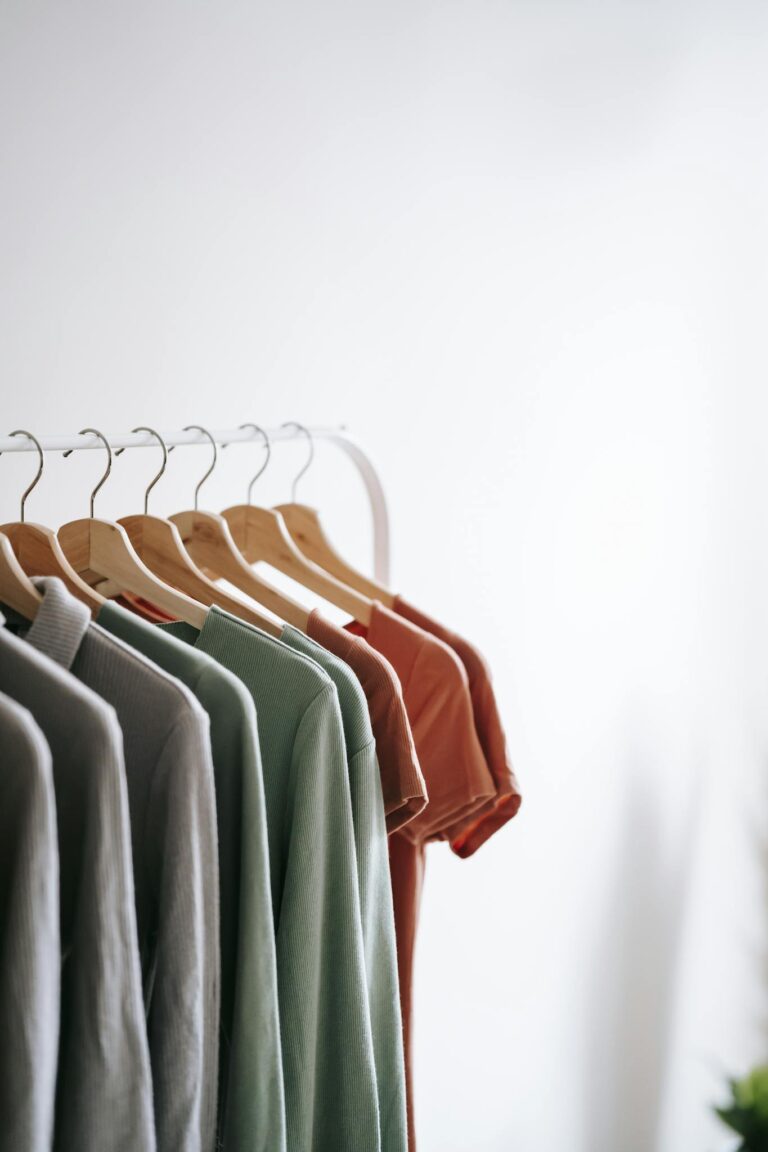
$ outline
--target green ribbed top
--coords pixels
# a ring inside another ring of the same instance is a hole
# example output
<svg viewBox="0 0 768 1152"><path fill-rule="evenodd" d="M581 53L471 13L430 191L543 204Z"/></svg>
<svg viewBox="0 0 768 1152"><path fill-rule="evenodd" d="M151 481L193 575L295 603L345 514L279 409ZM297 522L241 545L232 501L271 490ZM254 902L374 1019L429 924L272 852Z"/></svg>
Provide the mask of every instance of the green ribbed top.
<svg viewBox="0 0 768 1152"><path fill-rule="evenodd" d="M326 671L336 686L342 715L350 785L368 995L368 1004L375 1058L380 1119L382 1152L407 1152L407 1140L403 1043L397 967L394 920L385 817L380 774L367 702L359 681L349 666L297 629L286 625L281 635L282 641L312 659Z"/></svg>
<svg viewBox="0 0 768 1152"><path fill-rule="evenodd" d="M249 1150L285 1152L285 1111L279 1026L276 963L270 892L266 807L255 709L252 696L239 679L206 653L184 643L107 600L99 612L98 623L188 686L209 716L217 811L220 893L221 985L218 1146L226 1152Z"/></svg>
<svg viewBox="0 0 768 1152"><path fill-rule="evenodd" d="M377 1088L369 1014L350 787L339 698L333 681L317 664L274 638L214 607L200 632L182 622L159 626L163 630L207 653L242 680L256 704L267 812L271 887L275 933L288 1152L380 1152Z"/></svg>

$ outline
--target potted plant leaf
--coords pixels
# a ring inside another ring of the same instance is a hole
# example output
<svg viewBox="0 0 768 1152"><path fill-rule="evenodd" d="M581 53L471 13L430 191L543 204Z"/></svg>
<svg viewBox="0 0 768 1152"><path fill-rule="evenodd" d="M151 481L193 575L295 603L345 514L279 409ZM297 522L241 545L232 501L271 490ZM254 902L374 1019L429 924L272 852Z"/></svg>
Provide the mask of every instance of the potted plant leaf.
<svg viewBox="0 0 768 1152"><path fill-rule="evenodd" d="M724 1106L716 1109L718 1116L738 1137L739 1143L734 1146L734 1152L768 1152L768 1064L756 1068L742 1080L730 1080L731 1100Z"/></svg>

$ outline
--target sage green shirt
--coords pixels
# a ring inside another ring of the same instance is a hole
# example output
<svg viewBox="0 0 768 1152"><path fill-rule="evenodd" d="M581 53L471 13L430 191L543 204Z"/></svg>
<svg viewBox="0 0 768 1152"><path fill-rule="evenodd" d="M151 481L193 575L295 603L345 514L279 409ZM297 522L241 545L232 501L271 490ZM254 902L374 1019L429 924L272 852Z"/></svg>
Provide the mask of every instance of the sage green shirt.
<svg viewBox="0 0 768 1152"><path fill-rule="evenodd" d="M108 601L99 612L98 623L188 686L209 716L217 814L220 888L221 1010L219 1057L219 1147L228 1152L285 1152L285 1112L278 1011L276 961L270 889L265 797L255 709L252 697L240 680L203 651L194 648Z"/></svg>
<svg viewBox="0 0 768 1152"><path fill-rule="evenodd" d="M375 743L365 696L358 680L349 666L297 629L287 625L280 636L283 642L314 660L328 673L337 688L343 724L350 784L368 995L368 1004L374 1050L380 1118L382 1152L407 1152L404 1058L392 895L383 797Z"/></svg>
<svg viewBox="0 0 768 1152"><path fill-rule="evenodd" d="M338 695L332 680L315 663L259 630L214 607L200 632L181 622L159 627L208 653L243 680L256 704L266 799L286 1109L288 1152L378 1152L380 1147L377 1090L368 1005L349 778Z"/></svg>

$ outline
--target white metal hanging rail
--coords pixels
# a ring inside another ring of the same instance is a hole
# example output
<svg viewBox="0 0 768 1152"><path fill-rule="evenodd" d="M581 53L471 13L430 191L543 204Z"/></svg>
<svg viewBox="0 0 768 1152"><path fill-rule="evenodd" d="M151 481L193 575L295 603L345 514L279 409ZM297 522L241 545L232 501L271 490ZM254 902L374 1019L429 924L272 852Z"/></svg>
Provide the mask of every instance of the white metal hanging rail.
<svg viewBox="0 0 768 1152"><path fill-rule="evenodd" d="M314 440L329 441L345 452L355 465L364 483L371 507L374 530L374 576L379 583L388 584L390 575L390 535L388 510L382 482L370 458L355 439L342 428L306 425L306 429ZM96 435L83 435L38 437L43 452L58 452L103 449L103 445ZM104 433L113 451L118 449L156 446L157 441L148 433ZM178 431L168 432L160 430L160 434L167 447L202 445L209 443L204 434L198 431ZM212 430L210 434L219 446L235 443L251 443L259 441L251 428ZM23 436L0 436L0 453L37 451L34 443ZM265 428L271 442L297 439L297 433L294 427Z"/></svg>

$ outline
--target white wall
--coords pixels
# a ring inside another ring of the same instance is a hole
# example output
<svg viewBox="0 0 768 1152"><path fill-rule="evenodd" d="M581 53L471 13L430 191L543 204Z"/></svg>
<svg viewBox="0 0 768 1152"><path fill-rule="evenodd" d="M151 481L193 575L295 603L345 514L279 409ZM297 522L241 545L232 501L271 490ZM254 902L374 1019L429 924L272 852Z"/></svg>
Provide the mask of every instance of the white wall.
<svg viewBox="0 0 768 1152"><path fill-rule="evenodd" d="M768 661L763 603L768 578L765 351L768 11L759 3L519 2L197 3L66 4L5 0L0 5L0 383L4 432L20 426L40 433L244 421L348 422L378 460L392 505L397 587L480 642L492 661L526 800L518 820L467 863L431 851L418 972L417 1071L421 1152L696 1152L721 1144L708 1112L724 1078L766 1053L766 794ZM370 541L364 502L349 467L323 446L303 489L348 554L366 560ZM53 524L85 514L96 454L51 460L28 515ZM156 456L139 451L120 458L96 508L109 517L135 510ZM158 512L186 506L206 456L179 450L154 500ZM230 447L205 495L212 508L239 497L259 455ZM13 518L32 457L0 458L0 517ZM279 447L262 498L285 498L300 448Z"/></svg>

